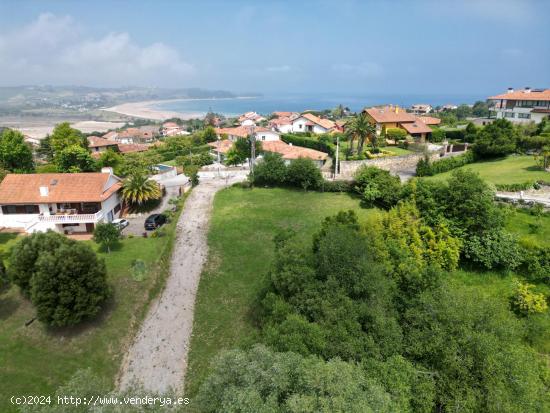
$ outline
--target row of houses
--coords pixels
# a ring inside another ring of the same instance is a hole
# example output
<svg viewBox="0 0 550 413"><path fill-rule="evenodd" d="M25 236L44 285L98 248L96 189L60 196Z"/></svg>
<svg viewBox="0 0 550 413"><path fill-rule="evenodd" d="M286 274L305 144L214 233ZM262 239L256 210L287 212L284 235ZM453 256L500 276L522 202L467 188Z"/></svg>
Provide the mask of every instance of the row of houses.
<svg viewBox="0 0 550 413"><path fill-rule="evenodd" d="M146 151L150 148L151 144L127 143L122 143L118 141L109 139L104 137L92 136L87 137L88 142L88 146L91 152L91 154L94 158L98 158L104 151L111 150L120 153L129 153L142 152Z"/></svg>

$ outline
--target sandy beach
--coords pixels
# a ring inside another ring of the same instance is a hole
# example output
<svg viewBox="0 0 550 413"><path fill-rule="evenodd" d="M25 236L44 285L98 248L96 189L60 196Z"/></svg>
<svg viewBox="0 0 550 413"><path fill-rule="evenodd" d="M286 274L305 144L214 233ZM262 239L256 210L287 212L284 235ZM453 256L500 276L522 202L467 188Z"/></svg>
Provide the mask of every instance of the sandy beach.
<svg viewBox="0 0 550 413"><path fill-rule="evenodd" d="M160 110L151 107L156 104L184 100L186 99L176 99L172 100L148 101L139 102L126 103L103 109L102 110L113 112L129 116L154 120L158 120L160 121L176 117L184 120L188 119L204 117L205 113L201 112L182 113L180 112Z"/></svg>
<svg viewBox="0 0 550 413"><path fill-rule="evenodd" d="M56 124L62 121L38 120L29 120L22 118L17 120L6 122L7 121L0 122L0 126L4 126L19 130L25 135L37 139L42 139L52 132ZM70 122L72 127L79 130L84 133L99 132L104 132L124 126L125 122L119 122L97 121L85 120L87 121L82 121Z"/></svg>

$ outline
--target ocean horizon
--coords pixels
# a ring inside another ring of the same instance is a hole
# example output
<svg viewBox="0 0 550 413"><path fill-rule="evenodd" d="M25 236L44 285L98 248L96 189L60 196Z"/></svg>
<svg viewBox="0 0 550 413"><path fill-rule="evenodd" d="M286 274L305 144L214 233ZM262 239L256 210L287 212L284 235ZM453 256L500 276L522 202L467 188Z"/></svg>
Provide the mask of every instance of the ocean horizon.
<svg viewBox="0 0 550 413"><path fill-rule="evenodd" d="M269 114L275 111L285 111L302 112L308 110L321 110L333 108L340 104L349 108L354 112L360 111L365 107L386 104L398 105L404 107L422 103L437 106L448 104L472 104L478 100L485 100L488 95L458 94L410 94L406 95L388 94L353 95L337 94L289 94L287 95L269 95L254 97L248 97L174 100L152 104L151 108L182 113L206 113L210 111L228 116L235 116L250 111L254 111L261 114Z"/></svg>

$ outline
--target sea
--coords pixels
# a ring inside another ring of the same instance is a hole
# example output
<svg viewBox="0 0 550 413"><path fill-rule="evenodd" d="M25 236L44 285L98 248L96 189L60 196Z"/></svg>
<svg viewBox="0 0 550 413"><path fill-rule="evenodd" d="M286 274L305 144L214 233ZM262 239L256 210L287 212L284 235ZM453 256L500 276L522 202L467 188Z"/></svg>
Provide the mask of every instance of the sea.
<svg viewBox="0 0 550 413"><path fill-rule="evenodd" d="M414 104L428 104L435 106L449 104L472 104L478 100L485 100L487 95L433 94L411 94L407 95L379 94L350 95L342 94L287 94L285 95L267 95L252 97L247 97L207 99L186 99L163 102L152 105L153 109L183 113L192 113L203 114L210 111L228 116L235 116L250 111L254 111L261 114L269 114L275 111L284 111L303 112L309 110L318 110L331 109L341 104L354 112L358 112L367 107L386 104L398 105L402 107L408 107Z"/></svg>

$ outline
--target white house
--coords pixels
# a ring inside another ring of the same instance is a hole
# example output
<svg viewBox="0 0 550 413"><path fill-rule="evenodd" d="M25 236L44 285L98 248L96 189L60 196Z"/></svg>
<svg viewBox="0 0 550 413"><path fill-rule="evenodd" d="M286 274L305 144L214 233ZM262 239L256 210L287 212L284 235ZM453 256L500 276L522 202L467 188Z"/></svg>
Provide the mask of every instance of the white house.
<svg viewBox="0 0 550 413"><path fill-rule="evenodd" d="M310 113L306 113L301 115L292 121L292 132L312 132L317 134L321 134L331 132L336 128L336 123L328 119L323 119L316 116Z"/></svg>
<svg viewBox="0 0 550 413"><path fill-rule="evenodd" d="M0 227L22 229L28 233L45 231L50 229L57 232L74 233L91 233L98 222L110 222L114 219L119 217L121 208L121 201L120 197L121 179L114 175L111 168L103 168L101 173L57 173L35 174L8 174L0 184Z"/></svg>
<svg viewBox="0 0 550 413"><path fill-rule="evenodd" d="M262 116L255 112L247 112L239 117L238 120L241 126L250 126L255 125L255 124L265 120L265 117Z"/></svg>
<svg viewBox="0 0 550 413"><path fill-rule="evenodd" d="M550 89L532 89L527 87L523 90L515 91L510 87L506 93L494 96L488 98L488 101L493 102L494 106L491 110L496 112L496 119L504 118L516 123L524 123L531 122L540 123L542 119L550 115Z"/></svg>

